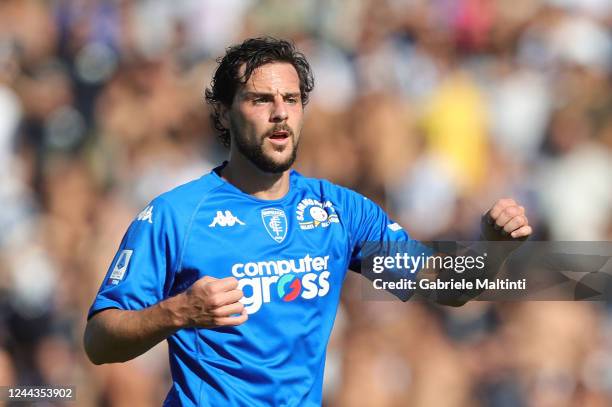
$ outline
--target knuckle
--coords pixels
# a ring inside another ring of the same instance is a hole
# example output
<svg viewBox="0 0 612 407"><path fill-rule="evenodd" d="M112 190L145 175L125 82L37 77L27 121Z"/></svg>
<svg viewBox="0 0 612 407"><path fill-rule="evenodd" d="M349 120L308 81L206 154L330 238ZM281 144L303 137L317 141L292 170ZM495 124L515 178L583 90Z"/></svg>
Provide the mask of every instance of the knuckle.
<svg viewBox="0 0 612 407"><path fill-rule="evenodd" d="M519 209L515 206L508 206L504 209L504 213L511 216L515 216L519 214Z"/></svg>
<svg viewBox="0 0 612 407"><path fill-rule="evenodd" d="M516 227L514 228L518 228L524 225L525 224L524 217L521 215L516 215L513 220L513 225Z"/></svg>
<svg viewBox="0 0 612 407"><path fill-rule="evenodd" d="M499 200L498 200L496 204L496 208L497 207L502 211L506 208L512 205L514 201L509 198L503 198Z"/></svg>
<svg viewBox="0 0 612 407"><path fill-rule="evenodd" d="M217 295L213 295L215 294L211 295L207 298L207 304L212 307L216 307L220 306L221 302L221 298Z"/></svg>
<svg viewBox="0 0 612 407"><path fill-rule="evenodd" d="M211 282L207 282L202 286L202 290L203 290L205 294L210 295L214 294L214 284Z"/></svg>
<svg viewBox="0 0 612 407"><path fill-rule="evenodd" d="M192 288L200 290L204 288L208 284L206 280L204 278L198 280L192 284Z"/></svg>
<svg viewBox="0 0 612 407"><path fill-rule="evenodd" d="M520 224L520 220L519 217L512 217L507 224L507 226L513 229L517 228Z"/></svg>
<svg viewBox="0 0 612 407"><path fill-rule="evenodd" d="M203 293L206 294L206 291L205 286L196 282L187 290L187 293L190 297L195 298L201 298Z"/></svg>
<svg viewBox="0 0 612 407"><path fill-rule="evenodd" d="M222 290L220 286L220 284L216 283L211 283L210 285L209 283L210 290L212 294L215 294L221 292Z"/></svg>

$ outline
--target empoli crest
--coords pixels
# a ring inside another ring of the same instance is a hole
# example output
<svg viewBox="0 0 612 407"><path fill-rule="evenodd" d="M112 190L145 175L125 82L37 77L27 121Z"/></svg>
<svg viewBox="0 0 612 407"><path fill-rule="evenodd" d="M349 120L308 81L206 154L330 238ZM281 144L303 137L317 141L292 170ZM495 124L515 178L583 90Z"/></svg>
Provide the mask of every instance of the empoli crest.
<svg viewBox="0 0 612 407"><path fill-rule="evenodd" d="M261 210L261 214L262 220L267 232L276 242L281 243L285 239L287 232L288 227L287 218L284 211L278 208L269 208Z"/></svg>

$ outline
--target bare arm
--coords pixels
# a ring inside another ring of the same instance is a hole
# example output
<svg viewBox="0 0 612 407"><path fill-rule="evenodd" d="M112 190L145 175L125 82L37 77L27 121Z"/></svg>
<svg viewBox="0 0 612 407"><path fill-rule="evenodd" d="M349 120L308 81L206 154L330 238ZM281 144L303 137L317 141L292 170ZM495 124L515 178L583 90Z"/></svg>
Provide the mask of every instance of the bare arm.
<svg viewBox="0 0 612 407"><path fill-rule="evenodd" d="M237 289L238 281L232 277L219 280L211 277L204 277L197 281L185 292L142 310L135 311L114 309L104 310L93 316L87 323L84 336L84 347L89 358L95 364L122 362L132 359L142 354L180 329L189 327L210 328L222 326L233 326L241 324L248 319L244 306L239 301L243 295L242 291Z"/></svg>

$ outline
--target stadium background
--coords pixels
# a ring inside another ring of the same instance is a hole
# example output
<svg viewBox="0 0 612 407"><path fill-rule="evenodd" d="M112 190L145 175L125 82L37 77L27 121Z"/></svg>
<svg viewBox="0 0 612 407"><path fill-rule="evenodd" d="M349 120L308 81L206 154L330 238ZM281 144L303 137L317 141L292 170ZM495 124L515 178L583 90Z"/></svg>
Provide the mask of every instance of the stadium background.
<svg viewBox="0 0 612 407"><path fill-rule="evenodd" d="M224 151L212 133L202 92L224 47L249 36L269 34L293 39L313 64L316 86L308 111L297 169L310 176L325 177L366 194L388 209L415 237L426 239L477 239L479 214L495 199L508 194L524 202L538 239L569 240L612 240L612 36L612 3L606 0L355 0L271 1L216 0L200 1L2 0L0 10L0 384L75 384L79 405L158 406L168 388L168 369L164 345L127 364L95 367L86 360L81 343L85 315L127 225L153 196L175 185L199 176L224 158ZM358 277L348 279L329 351L325 388L325 406L606 406L612 404L612 314L604 303L473 303L456 310L415 303L365 302L360 298Z"/></svg>

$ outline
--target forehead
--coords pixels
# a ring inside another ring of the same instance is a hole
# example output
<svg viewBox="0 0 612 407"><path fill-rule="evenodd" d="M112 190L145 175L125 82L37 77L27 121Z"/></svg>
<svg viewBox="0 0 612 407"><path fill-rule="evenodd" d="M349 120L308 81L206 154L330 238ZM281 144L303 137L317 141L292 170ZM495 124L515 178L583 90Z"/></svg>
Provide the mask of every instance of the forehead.
<svg viewBox="0 0 612 407"><path fill-rule="evenodd" d="M243 87L243 91L272 92L274 93L279 92L283 93L292 92L299 92L299 77L295 68L289 63L269 63L256 68L252 73L249 79ZM241 69L241 73L244 72L244 65Z"/></svg>

